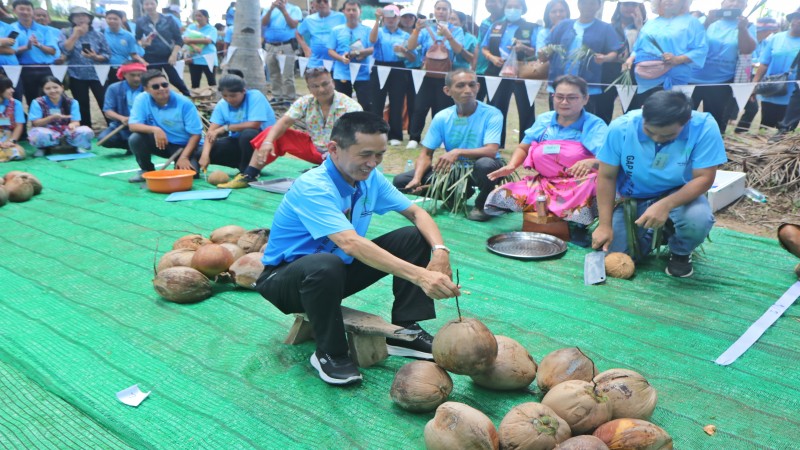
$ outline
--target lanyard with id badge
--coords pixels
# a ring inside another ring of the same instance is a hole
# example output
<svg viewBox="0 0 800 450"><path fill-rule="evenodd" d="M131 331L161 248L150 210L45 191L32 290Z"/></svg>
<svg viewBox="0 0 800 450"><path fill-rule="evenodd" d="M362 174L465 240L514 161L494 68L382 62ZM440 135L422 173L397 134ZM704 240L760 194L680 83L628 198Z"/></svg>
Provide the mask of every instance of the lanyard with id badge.
<svg viewBox="0 0 800 450"><path fill-rule="evenodd" d="M664 144L655 143L655 157L651 165L651 169L662 170L666 167L670 155L666 152L661 152L664 148L672 142Z"/></svg>

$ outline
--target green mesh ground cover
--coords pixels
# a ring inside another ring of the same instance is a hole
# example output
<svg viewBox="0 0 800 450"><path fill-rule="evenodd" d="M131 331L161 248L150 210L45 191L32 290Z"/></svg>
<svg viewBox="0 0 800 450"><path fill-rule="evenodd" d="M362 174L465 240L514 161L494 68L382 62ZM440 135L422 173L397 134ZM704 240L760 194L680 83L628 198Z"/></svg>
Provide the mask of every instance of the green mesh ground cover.
<svg viewBox="0 0 800 450"><path fill-rule="evenodd" d="M132 158L97 149L98 158L59 163L39 159L0 166L0 171L27 170L41 177L45 192L28 203L7 205L0 210L0 376L0 447L17 448L282 448L423 448L423 426L434 414L409 414L393 406L388 393L394 372L408 360L393 357L364 371L364 384L350 388L332 388L320 381L308 362L314 343L292 346L281 344L292 322L254 292L219 285L214 297L193 306L162 302L151 287L154 250L158 241L163 253L177 237L190 232L208 233L219 225L238 224L248 228L268 226L281 196L251 189L233 192L227 200L166 203L163 197L127 183L128 174L100 177L98 173L136 167ZM659 402L652 421L669 431L679 449L712 449L797 448L800 437L800 369L800 325L796 305L769 330L755 346L729 368L712 362L796 280L791 270L796 261L773 241L716 228L692 279L678 281L663 274L664 259L653 259L639 268L634 281L609 280L605 286L585 287L582 280L583 249L572 246L562 258L543 262L521 262L489 254L483 247L488 236L521 228L521 216L511 215L481 225L445 214L437 217L466 293L461 299L463 315L480 318L494 333L512 337L524 345L537 360L558 347L579 346L602 370L621 366L639 371L658 389ZM497 424L515 404L540 400L533 394L493 392L474 386L467 377L454 375L455 387L450 400L465 402L483 411ZM345 302L349 306L388 316L391 286L389 278ZM153 394L137 409L119 403L113 394L136 383ZM282 157L266 177L296 176L307 164ZM424 324L433 333L456 315L454 300L438 302L439 318ZM372 237L406 224L398 214L373 219ZM716 424L718 433L708 437L701 427ZM208 187L200 180L195 189Z"/></svg>

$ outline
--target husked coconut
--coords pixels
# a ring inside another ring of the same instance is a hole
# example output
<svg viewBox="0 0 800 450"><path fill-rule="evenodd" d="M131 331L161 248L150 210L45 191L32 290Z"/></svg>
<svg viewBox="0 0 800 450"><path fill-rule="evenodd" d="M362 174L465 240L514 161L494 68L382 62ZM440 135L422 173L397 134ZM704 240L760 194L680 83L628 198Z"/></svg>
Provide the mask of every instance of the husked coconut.
<svg viewBox="0 0 800 450"><path fill-rule="evenodd" d="M236 260L230 267L228 271L233 278L235 283L239 286L248 289L255 289L255 283L263 271L264 267L261 261L261 253L254 252L246 255Z"/></svg>
<svg viewBox="0 0 800 450"><path fill-rule="evenodd" d="M34 189L34 195L38 195L42 192L43 187L41 183L37 177L27 172L18 172L14 178L18 178L22 179L31 183Z"/></svg>
<svg viewBox="0 0 800 450"><path fill-rule="evenodd" d="M456 402L445 402L437 408L434 418L427 423L424 430L424 437L426 449L431 450L484 450L499 450L499 440L497 431L491 420L480 411L465 404Z"/></svg>
<svg viewBox="0 0 800 450"><path fill-rule="evenodd" d="M574 435L589 434L602 424L611 420L612 411L608 398L596 392L592 383L580 380L568 380L554 386L544 397L541 403L550 407L556 414L567 422Z"/></svg>
<svg viewBox="0 0 800 450"><path fill-rule="evenodd" d="M195 250L204 245L211 243L211 241L198 234L190 234L182 237L175 241L173 245L173 250L184 248Z"/></svg>
<svg viewBox="0 0 800 450"><path fill-rule="evenodd" d="M211 233L210 238L211 242L218 244L227 243L237 244L239 239L246 231L243 227L236 225L228 225L216 229Z"/></svg>
<svg viewBox="0 0 800 450"><path fill-rule="evenodd" d="M187 267L191 267L191 260L195 252L189 249L183 248L184 249L172 250L164 254L157 265L156 272L160 272L168 268L182 266Z"/></svg>
<svg viewBox="0 0 800 450"><path fill-rule="evenodd" d="M8 203L9 199L8 193L5 188L5 186L0 186L0 207L3 206Z"/></svg>
<svg viewBox="0 0 800 450"><path fill-rule="evenodd" d="M605 264L606 274L611 277L625 279L630 279L633 275L635 271L635 265L631 257L624 253L618 252L613 252L606 255L605 260Z"/></svg>
<svg viewBox="0 0 800 450"><path fill-rule="evenodd" d="M626 418L624 419L617 419L604 424L595 430L593 435L601 440L607 445L610 450L669 450L673 448L673 443L672 439L666 431L659 427L649 422L643 420Z"/></svg>
<svg viewBox="0 0 800 450"><path fill-rule="evenodd" d="M30 200L34 194L34 188L32 183L21 177L14 177L4 185L4 187L8 194L9 201L18 203Z"/></svg>
<svg viewBox="0 0 800 450"><path fill-rule="evenodd" d="M191 303L203 300L211 296L212 292L211 283L209 279L198 271L189 267L170 267L158 273L153 281L156 292L166 300L177 303Z"/></svg>
<svg viewBox="0 0 800 450"><path fill-rule="evenodd" d="M497 356L491 366L486 371L470 376L477 385L491 389L502 390L512 390L525 388L535 379L537 371L537 364L525 348L515 340L505 336L496 335L498 349Z"/></svg>
<svg viewBox="0 0 800 450"><path fill-rule="evenodd" d="M207 244L197 249L194 254L191 261L191 266L205 275L210 278L214 277L227 270L233 262L233 256L230 251L218 244Z"/></svg>
<svg viewBox="0 0 800 450"><path fill-rule="evenodd" d="M453 388L452 380L446 371L433 362L427 361L415 361L406 364L396 373L390 391L391 398L402 409L412 412L430 412L446 401Z"/></svg>
<svg viewBox="0 0 800 450"><path fill-rule="evenodd" d="M247 231L238 239L237 244L247 253L257 252L260 248L268 242L270 230L263 228L261 229L256 229Z"/></svg>
<svg viewBox="0 0 800 450"><path fill-rule="evenodd" d="M12 179L21 174L23 174L27 172L19 171L10 171L5 174L3 178L4 178L5 183L7 183Z"/></svg>
<svg viewBox="0 0 800 450"><path fill-rule="evenodd" d="M226 242L226 243L219 244L228 250L233 255L234 261L238 260L240 258L245 255L245 253L238 245L231 243Z"/></svg>
<svg viewBox="0 0 800 450"><path fill-rule="evenodd" d="M590 381L596 374L596 369L594 363L582 352L576 347L569 347L556 350L548 354L541 361L537 373L537 385L545 393L554 386L564 381L571 380L577 380Z"/></svg>
<svg viewBox="0 0 800 450"><path fill-rule="evenodd" d="M594 379L598 391L609 398L612 408L612 419L631 418L649 420L656 406L657 400L657 392L644 377L635 371L617 368L605 371L597 375Z"/></svg>
<svg viewBox="0 0 800 450"><path fill-rule="evenodd" d="M555 450L609 450L605 443L597 437L589 435L583 435L581 436L576 436L566 440L555 447Z"/></svg>
<svg viewBox="0 0 800 450"><path fill-rule="evenodd" d="M528 402L516 406L510 410L503 419L498 429L500 444L502 449L532 450L549 450L559 443L571 437L571 431L569 425L550 408L540 403Z"/></svg>
<svg viewBox="0 0 800 450"><path fill-rule="evenodd" d="M226 172L219 170L215 170L209 174L207 179L209 183L216 186L217 185L228 182L230 180L230 176Z"/></svg>
<svg viewBox="0 0 800 450"><path fill-rule="evenodd" d="M497 356L498 348L496 338L483 323L473 318L466 318L461 320L453 320L446 323L435 335L432 346L432 354L436 363L447 371L458 374L469 375L478 374L489 369Z"/></svg>

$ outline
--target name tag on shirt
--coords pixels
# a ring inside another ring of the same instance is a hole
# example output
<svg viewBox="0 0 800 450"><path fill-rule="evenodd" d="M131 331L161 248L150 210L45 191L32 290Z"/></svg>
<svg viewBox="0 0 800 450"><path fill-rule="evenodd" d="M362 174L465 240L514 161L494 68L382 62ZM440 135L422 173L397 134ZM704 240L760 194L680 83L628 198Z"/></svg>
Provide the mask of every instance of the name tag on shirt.
<svg viewBox="0 0 800 450"><path fill-rule="evenodd" d="M560 152L560 145L558 144L545 144L543 148L543 154L559 154Z"/></svg>
<svg viewBox="0 0 800 450"><path fill-rule="evenodd" d="M0 126L10 126L11 124L10 118L4 117L0 117Z"/></svg>
<svg viewBox="0 0 800 450"><path fill-rule="evenodd" d="M669 159L669 154L665 153L658 153L653 161L651 168L660 170L664 169Z"/></svg>

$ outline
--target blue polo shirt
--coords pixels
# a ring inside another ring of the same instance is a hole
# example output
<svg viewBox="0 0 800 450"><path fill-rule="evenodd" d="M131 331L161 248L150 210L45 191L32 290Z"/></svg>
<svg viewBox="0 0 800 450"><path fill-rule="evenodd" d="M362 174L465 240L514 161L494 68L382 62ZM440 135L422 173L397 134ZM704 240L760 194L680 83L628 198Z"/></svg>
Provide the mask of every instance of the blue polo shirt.
<svg viewBox="0 0 800 450"><path fill-rule="evenodd" d="M360 24L355 28L349 28L346 24L334 27L329 36L328 48L333 49L336 53L343 54L349 52L352 45L358 42L366 49L372 47L372 43L368 40L371 28ZM349 65L343 63L335 59L333 69L333 78L337 80L351 80L350 70ZM364 81L369 80L369 66L373 59L371 55L359 61L354 58L350 58L353 63L361 64L356 81Z"/></svg>
<svg viewBox="0 0 800 450"><path fill-rule="evenodd" d="M115 33L108 29L103 32L111 52L109 62L110 65L116 67L122 65L125 61L130 60L132 54L139 54L140 48L133 34L125 29L121 29Z"/></svg>
<svg viewBox="0 0 800 450"><path fill-rule="evenodd" d="M398 62L405 61L405 58L398 57L394 51L394 46L407 44L410 34L398 28L393 32L389 31L385 26L380 28L379 27L377 39L373 45L375 49L373 55L377 62Z"/></svg>
<svg viewBox="0 0 800 450"><path fill-rule="evenodd" d="M210 39L211 43L203 45L199 55L192 58L191 64L198 65L208 65L203 55L214 54L214 64L215 66L219 64L216 54L216 47L217 31L213 25L209 24L199 29L197 25L193 23L187 27L187 31L192 31L201 33L206 38ZM187 38L186 34L184 34L184 38Z"/></svg>
<svg viewBox="0 0 800 450"><path fill-rule="evenodd" d="M354 258L346 254L329 239L329 235L353 229L360 237L366 235L373 214L381 215L391 211L402 212L413 204L402 194L377 170L373 170L365 181L357 182L356 188L346 182L334 164L333 159L329 157L319 166L300 176L286 194L274 214L269 241L261 262L266 266L274 266L284 262L291 262L305 255L320 253L331 253L339 257L348 265Z"/></svg>
<svg viewBox="0 0 800 450"><path fill-rule="evenodd" d="M3 54L4 55L0 55L0 65L19 65L19 63L16 54L7 55ZM10 33L15 30L9 25L4 22L0 22L0 37L8 37ZM19 42L17 38L11 48L16 51L19 46Z"/></svg>
<svg viewBox="0 0 800 450"><path fill-rule="evenodd" d="M36 98L29 106L28 118L30 122L44 118L43 117L43 112ZM71 121L81 121L81 116L78 102L73 99L70 106ZM42 97L48 106L51 114L56 112L60 113L63 100L60 99L55 105L46 95Z"/></svg>
<svg viewBox="0 0 800 450"><path fill-rule="evenodd" d="M486 46L483 44L485 36L488 34L490 29L493 22L490 18L485 18L481 23L479 27L478 42L481 43L481 47ZM479 51L475 70L478 75L484 75L488 67L489 63L481 51Z"/></svg>
<svg viewBox="0 0 800 450"><path fill-rule="evenodd" d="M708 51L704 67L693 70L691 82L696 84L713 83L730 83L734 78L736 66L739 54L738 43L738 18L733 19L724 19L716 21L709 26L706 31L706 36L708 47ZM751 23L748 28L748 32L756 42L756 27Z"/></svg>
<svg viewBox="0 0 800 450"><path fill-rule="evenodd" d="M143 86L141 85L134 91L125 79L121 81L114 83L108 86L104 99L103 111L113 111L124 116L130 116L130 111L136 97L143 93Z"/></svg>
<svg viewBox="0 0 800 450"><path fill-rule="evenodd" d="M28 44L30 35L35 35L39 43L45 46L56 49L55 55L48 55L38 48L34 47L17 55L20 64L26 64L30 65L39 64L52 64L61 54L58 41L56 34L51 32L48 27L32 22L30 28L26 28L18 22L14 22L10 26L19 33L16 40L18 47L24 47Z"/></svg>
<svg viewBox="0 0 800 450"><path fill-rule="evenodd" d="M333 60L328 54L328 45L331 33L334 27L345 24L346 18L343 13L331 11L329 15L325 17L320 17L318 13L310 15L303 20L298 27L297 32L302 35L311 50L311 55L307 67L314 68L323 66L323 60Z"/></svg>
<svg viewBox="0 0 800 450"><path fill-rule="evenodd" d="M637 93L643 93L655 87L662 86L668 90L673 86L688 84L691 79L692 71L703 67L707 56L708 46L704 27L696 18L686 13L669 19L658 17L649 20L644 24L634 45L635 59L636 64L644 61L661 60L662 53L651 41L655 40L663 51L677 55L684 55L691 59L691 63L674 66L664 74L654 79L646 79L636 74Z"/></svg>
<svg viewBox="0 0 800 450"><path fill-rule="evenodd" d="M581 143L587 150L596 155L605 142L608 128L605 122L596 116L583 110L578 120L565 127L559 124L557 112L551 111L540 114L532 126L527 130L521 144L540 143L544 141L553 140L576 141Z"/></svg>
<svg viewBox="0 0 800 450"><path fill-rule="evenodd" d="M441 40L448 50L452 61L454 61L454 55L449 40L442 35L437 34L437 27L428 26L427 29L423 29L419 31L418 40L418 45L420 48L420 54L425 55L430 47L436 42L431 36L429 29L432 30L434 35L436 36L436 40ZM448 23L448 29L456 41L464 45L464 33L463 29Z"/></svg>
<svg viewBox="0 0 800 450"><path fill-rule="evenodd" d="M797 68L791 71L791 65L795 57L800 50L800 37L792 37L787 30L773 35L764 41L764 45L759 56L759 62L764 65L767 65L766 76L772 75L776 75L792 71L790 79L794 79ZM765 97L758 95L759 100L780 105L788 105L789 99L794 91L797 87L795 82L789 82L787 95L780 96Z"/></svg>
<svg viewBox="0 0 800 450"><path fill-rule="evenodd" d="M710 114L693 111L691 118L675 140L663 146L658 146L644 132L641 110L634 110L616 119L610 125L605 144L598 153L597 158L604 163L620 168L617 178L617 192L624 197L644 199L658 197L669 193L681 187L693 179L692 170L716 166L727 162L724 145L716 122Z"/></svg>
<svg viewBox="0 0 800 450"><path fill-rule="evenodd" d="M295 38L295 28L289 27L283 14L278 8L274 8L270 14L270 22L268 26L262 28L262 34L266 43L276 43L285 42ZM298 7L290 3L286 3L286 9L289 17L299 22L303 19L302 10Z"/></svg>
<svg viewBox="0 0 800 450"><path fill-rule="evenodd" d="M436 114L432 120L427 133L422 142L422 146L435 151L444 142L446 152L455 149L476 149L491 144L500 144L501 134L503 127L503 114L495 107L479 101L477 108L474 113L467 117L458 117L457 106L448 107ZM500 155L498 150L496 158Z"/></svg>
<svg viewBox="0 0 800 450"><path fill-rule="evenodd" d="M128 123L135 124L142 124L159 127L165 132L169 143L179 145L185 145L192 135L202 135L202 126L199 114L194 104L188 98L170 91L170 97L165 107L159 107L150 94L139 95L135 98ZM203 141L202 136L198 145L202 145Z"/></svg>
<svg viewBox="0 0 800 450"><path fill-rule="evenodd" d="M242 104L237 108L231 108L228 102L222 100L217 103L211 115L210 122L221 126L253 121L257 122L261 122L260 131L275 124L276 120L274 112L264 95L259 91L254 89L246 91ZM235 137L239 135L239 132L230 131L230 136Z"/></svg>

